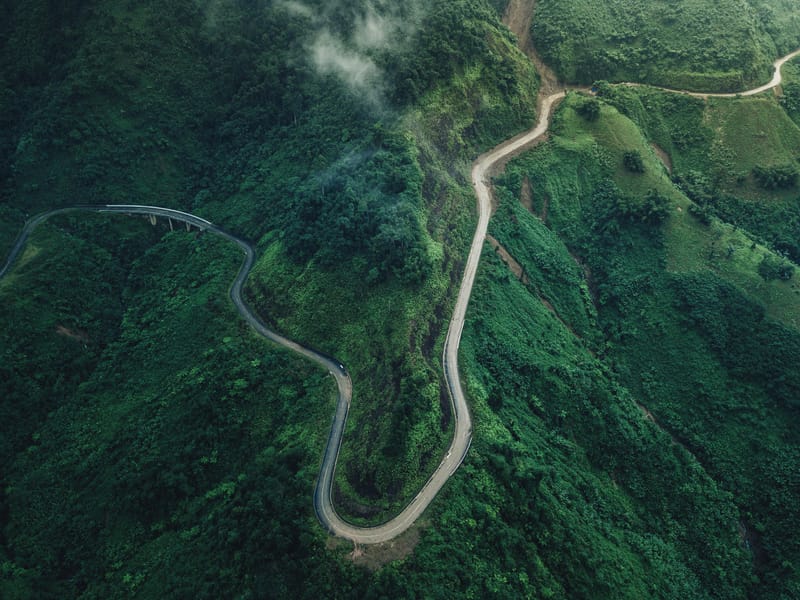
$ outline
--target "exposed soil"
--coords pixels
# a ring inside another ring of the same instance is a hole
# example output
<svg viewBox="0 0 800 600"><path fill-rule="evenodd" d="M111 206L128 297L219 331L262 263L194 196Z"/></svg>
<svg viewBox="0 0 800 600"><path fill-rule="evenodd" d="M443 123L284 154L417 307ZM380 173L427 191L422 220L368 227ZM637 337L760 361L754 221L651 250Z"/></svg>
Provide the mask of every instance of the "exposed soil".
<svg viewBox="0 0 800 600"><path fill-rule="evenodd" d="M658 424L654 416L650 410L646 407L644 405L638 404L637 405L641 411L642 411L645 416L645 418L655 424Z"/></svg>
<svg viewBox="0 0 800 600"><path fill-rule="evenodd" d="M373 572L392 562L401 560L411 555L420 540L420 534L421 526L414 526L393 540L377 544L362 545L354 543L352 551L347 553L346 558L356 565L363 567ZM328 548L332 550L346 548L350 542L335 538L330 538L328 542Z"/></svg>
<svg viewBox="0 0 800 600"><path fill-rule="evenodd" d="M527 285L529 283L529 279L523 268L503 246L492 236L487 234L486 239L494 249L503 261L520 281Z"/></svg>
<svg viewBox="0 0 800 600"><path fill-rule="evenodd" d="M748 526L747 521L742 520L739 524L740 539L743 547L751 553L757 572L762 571L768 560L768 555L764 548L761 539L761 535L752 526Z"/></svg>
<svg viewBox="0 0 800 600"><path fill-rule="evenodd" d="M570 324L561 317L553 305L545 298L539 294L538 295L539 299L544 307L577 339L581 340L581 337ZM591 356L596 357L596 353L587 347L586 350Z"/></svg>
<svg viewBox="0 0 800 600"><path fill-rule="evenodd" d="M671 175L673 171L673 166L671 158L669 154L659 146L655 143L651 143L651 146L659 158L666 168L669 174Z"/></svg>
<svg viewBox="0 0 800 600"><path fill-rule="evenodd" d="M542 205L542 210L540 216L542 222L546 224L547 222L549 206L550 199L548 195L545 194L543 198Z"/></svg>
<svg viewBox="0 0 800 600"><path fill-rule="evenodd" d="M636 401L636 405L642 412L645 419L651 422L670 437L672 443L677 446L680 446L690 454L694 454L690 449L667 429L661 425L652 412L647 407Z"/></svg>
<svg viewBox="0 0 800 600"><path fill-rule="evenodd" d="M530 180L526 175L522 182L520 194L520 202L523 207L527 209L530 213L534 214L533 203L532 190Z"/></svg>
<svg viewBox="0 0 800 600"><path fill-rule="evenodd" d="M55 330L56 334L64 336L74 340L79 341L83 343L88 343L90 340L88 333L78 329L70 329L62 325L58 325Z"/></svg>
<svg viewBox="0 0 800 600"><path fill-rule="evenodd" d="M531 34L531 28L533 17L536 7L536 0L510 0L503 18L503 22L517 37L519 47L529 58L534 64L541 79L540 98L546 97L565 89L564 85L560 83L556 75L541 59L536 52Z"/></svg>

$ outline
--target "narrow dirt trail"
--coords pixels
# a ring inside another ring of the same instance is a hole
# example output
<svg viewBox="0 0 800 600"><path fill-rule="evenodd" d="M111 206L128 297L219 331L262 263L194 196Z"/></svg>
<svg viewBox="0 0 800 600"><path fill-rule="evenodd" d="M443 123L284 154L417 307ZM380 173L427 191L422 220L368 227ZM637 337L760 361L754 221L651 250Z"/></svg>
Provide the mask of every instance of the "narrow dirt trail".
<svg viewBox="0 0 800 600"><path fill-rule="evenodd" d="M627 82L620 84L632 87L651 87L666 92L682 94L702 99L717 98L726 98L749 97L775 89L782 84L782 74L781 70L784 64L796 57L800 55L800 49L795 51L774 61L773 65L774 71L773 77L770 82L758 87L740 92L728 93L715 93L695 92L675 89L631 82Z"/></svg>

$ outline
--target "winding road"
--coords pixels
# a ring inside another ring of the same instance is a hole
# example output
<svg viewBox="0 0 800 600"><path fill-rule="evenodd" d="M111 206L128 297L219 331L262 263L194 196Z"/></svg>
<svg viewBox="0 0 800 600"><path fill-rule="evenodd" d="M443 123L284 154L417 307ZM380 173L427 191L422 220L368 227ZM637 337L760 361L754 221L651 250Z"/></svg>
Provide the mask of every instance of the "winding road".
<svg viewBox="0 0 800 600"><path fill-rule="evenodd" d="M781 69L786 62L800 55L800 48L776 60L773 64L774 72L772 80L768 83L752 89L736 93L716 93L694 92L657 86L650 86L649 84L625 83L623 85L639 87L640 86L646 86L668 92L688 95L693 97L705 99L710 98L726 98L747 97L756 95L773 89L782 84L782 76Z"/></svg>
<svg viewBox="0 0 800 600"><path fill-rule="evenodd" d="M466 313L487 231L492 208L489 178L492 172L512 156L522 151L546 133L553 105L566 95L562 91L548 96L541 102L538 123L532 130L511 139L477 158L472 167L471 176L478 202L478 222L469 253L463 277L443 348L443 369L450 395L454 419L454 437L440 464L409 505L393 519L377 527L359 527L346 522L336 513L332 500L334 475L352 395L352 382L344 366L337 360L287 338L267 328L242 299L242 289L255 261L255 251L251 245L201 217L180 211L161 207L141 205L82 205L49 211L35 216L27 221L0 272L0 278L4 277L15 262L35 228L53 216L80 211L145 215L175 220L222 237L240 247L245 257L230 290L230 297L243 319L260 335L316 363L330 372L337 382L338 399L313 498L315 511L320 521L332 534L363 544L373 544L388 541L407 530L425 510L463 461L469 448L472 434L472 422L459 374L458 353ZM729 97L754 95L777 87L782 82L780 68L785 62L800 54L799 49L775 62L775 74L771 82L763 86L737 94L690 94L700 97Z"/></svg>

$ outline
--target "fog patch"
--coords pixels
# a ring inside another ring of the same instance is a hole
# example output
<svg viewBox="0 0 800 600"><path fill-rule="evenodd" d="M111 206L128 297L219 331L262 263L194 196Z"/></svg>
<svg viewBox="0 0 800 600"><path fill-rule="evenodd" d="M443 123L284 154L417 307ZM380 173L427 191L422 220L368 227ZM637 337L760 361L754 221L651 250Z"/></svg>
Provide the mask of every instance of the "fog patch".
<svg viewBox="0 0 800 600"><path fill-rule="evenodd" d="M340 16L345 11L352 13L354 8L343 6L335 0L328 3L320 10L315 10L298 0L275 0L274 6L308 20L311 32L310 39L306 46L310 63L319 74L336 76L355 96L365 100L374 110L385 111L386 76L376 61L380 53L403 50L412 38L423 11L417 1L405 5L403 15L394 5L382 3L378 0L372 0L352 17L349 34L343 35L332 31L329 25L332 15Z"/></svg>
<svg viewBox="0 0 800 600"><path fill-rule="evenodd" d="M293 0L275 0L275 6L295 15L307 18L311 18L314 13L312 9L303 3Z"/></svg>
<svg viewBox="0 0 800 600"><path fill-rule="evenodd" d="M367 99L374 104L379 104L383 86L382 74L371 58L353 49L346 47L342 41L334 37L327 32L322 32L314 41L312 47L312 58L317 71L323 74L334 74L348 86L353 92L366 95Z"/></svg>

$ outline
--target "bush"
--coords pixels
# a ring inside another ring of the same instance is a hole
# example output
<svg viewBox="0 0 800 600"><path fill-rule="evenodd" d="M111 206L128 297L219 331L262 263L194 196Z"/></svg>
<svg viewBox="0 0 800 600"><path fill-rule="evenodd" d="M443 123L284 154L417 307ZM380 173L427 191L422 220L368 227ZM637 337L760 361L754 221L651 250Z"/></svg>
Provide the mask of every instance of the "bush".
<svg viewBox="0 0 800 600"><path fill-rule="evenodd" d="M783 94L780 100L781 105L791 114L795 114L800 113L800 83L794 82L786 84L783 88Z"/></svg>
<svg viewBox="0 0 800 600"><path fill-rule="evenodd" d="M635 173L644 173L645 170L643 161L641 155L638 151L626 151L623 156L623 166L629 171Z"/></svg>
<svg viewBox="0 0 800 600"><path fill-rule="evenodd" d="M762 188L766 190L787 189L795 186L798 179L798 172L797 167L793 164L789 164L766 167L757 166L753 170L753 174L757 184Z"/></svg>
<svg viewBox="0 0 800 600"><path fill-rule="evenodd" d="M577 108L578 114L588 121L595 121L599 118L601 109L600 102L595 98L586 98Z"/></svg>
<svg viewBox="0 0 800 600"><path fill-rule="evenodd" d="M632 223L642 223L650 225L657 225L665 220L669 213L669 208L670 202L668 198L659 193L654 190L650 190L641 201L637 198L625 195L620 195L617 200L617 210L620 216Z"/></svg>
<svg viewBox="0 0 800 600"><path fill-rule="evenodd" d="M791 280L795 269L794 265L784 259L770 255L765 255L758 267L758 271L762 278L766 281L778 279L785 281Z"/></svg>

